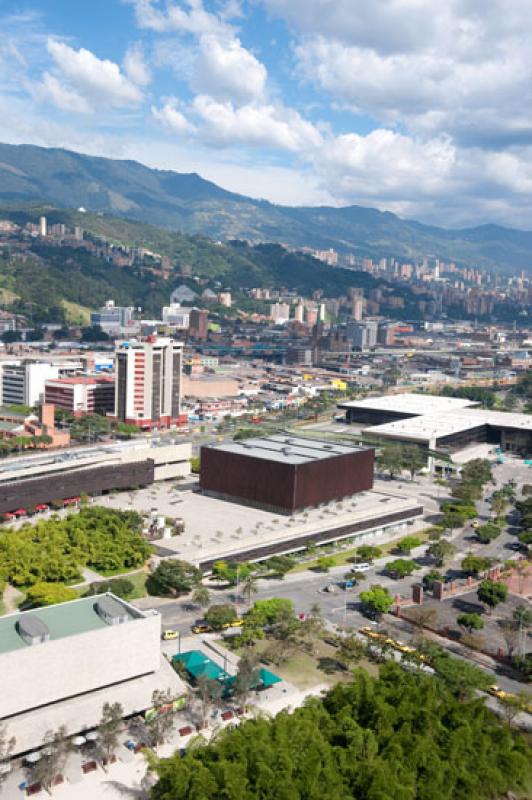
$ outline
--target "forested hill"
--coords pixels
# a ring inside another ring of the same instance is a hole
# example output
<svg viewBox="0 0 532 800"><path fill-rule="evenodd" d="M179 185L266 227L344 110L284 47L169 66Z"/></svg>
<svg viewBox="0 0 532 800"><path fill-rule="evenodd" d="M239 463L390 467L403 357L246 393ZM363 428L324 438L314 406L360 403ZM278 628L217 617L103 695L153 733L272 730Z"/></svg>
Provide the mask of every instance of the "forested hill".
<svg viewBox="0 0 532 800"><path fill-rule="evenodd" d="M408 259L425 256L466 264L497 268L510 272L532 269L532 233L490 225L458 230L448 230L401 219L393 214L357 206L341 208L321 207L317 208L280 206L229 192L196 175L151 169L136 162L93 157L64 150L0 144L0 204L47 202L60 207L83 207L88 210L118 215L189 233L197 233L219 240L242 238L254 242L283 242L292 246L333 247L341 252L376 258L393 256Z"/></svg>
<svg viewBox="0 0 532 800"><path fill-rule="evenodd" d="M33 322L62 320L65 303L83 307L86 315L112 297L119 305L141 306L147 315L159 316L162 306L168 303L172 289L183 282L201 293L191 277L183 278L182 271L207 280L207 285L215 288L216 284L230 288L236 295L242 289L256 286L296 288L307 296L319 288L330 298L342 294L351 286L369 289L379 284L384 292L383 307L386 311L387 282L374 280L368 273L332 268L307 255L289 252L277 244L248 245L242 242L218 244L200 236L185 235L142 223L114 217L43 206L0 210L0 218L8 219L22 226L27 222L36 222L41 214L45 214L50 225L63 222L70 228L80 224L88 235L118 246L142 247L169 258L171 267L168 278L161 277L144 266L127 267L116 266L79 248L61 247L38 240L28 245L32 259L21 256L16 248L2 248L0 255L0 296L9 309L27 315L31 307ZM416 297L407 286L393 289L393 295L402 294L405 302L402 311L404 318L417 316ZM246 308L245 298L240 296L239 305Z"/></svg>

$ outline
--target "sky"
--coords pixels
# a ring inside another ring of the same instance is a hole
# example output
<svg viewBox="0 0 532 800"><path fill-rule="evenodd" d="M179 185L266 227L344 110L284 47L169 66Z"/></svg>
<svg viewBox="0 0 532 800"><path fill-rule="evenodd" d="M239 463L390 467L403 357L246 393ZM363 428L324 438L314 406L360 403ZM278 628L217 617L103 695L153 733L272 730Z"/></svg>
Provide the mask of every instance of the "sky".
<svg viewBox="0 0 532 800"><path fill-rule="evenodd" d="M449 228L490 222L532 229L532 25L531 0L159 0L0 0L0 141L67 148L91 154L135 159L153 167L198 173L232 191L289 205L366 205Z"/></svg>

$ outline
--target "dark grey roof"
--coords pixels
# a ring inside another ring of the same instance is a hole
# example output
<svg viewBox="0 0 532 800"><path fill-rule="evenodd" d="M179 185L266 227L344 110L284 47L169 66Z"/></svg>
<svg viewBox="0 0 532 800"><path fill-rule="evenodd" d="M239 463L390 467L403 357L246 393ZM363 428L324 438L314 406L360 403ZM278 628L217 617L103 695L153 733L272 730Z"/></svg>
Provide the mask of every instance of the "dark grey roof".
<svg viewBox="0 0 532 800"><path fill-rule="evenodd" d="M115 598L109 595L104 595L99 598L95 605L95 609L102 618L107 621L114 621L125 620L129 618L129 614L126 608Z"/></svg>
<svg viewBox="0 0 532 800"><path fill-rule="evenodd" d="M21 637L26 641L32 641L36 639L44 640L49 638L50 634L49 629L45 622L37 616L32 614L28 614L21 617L17 623L17 630Z"/></svg>

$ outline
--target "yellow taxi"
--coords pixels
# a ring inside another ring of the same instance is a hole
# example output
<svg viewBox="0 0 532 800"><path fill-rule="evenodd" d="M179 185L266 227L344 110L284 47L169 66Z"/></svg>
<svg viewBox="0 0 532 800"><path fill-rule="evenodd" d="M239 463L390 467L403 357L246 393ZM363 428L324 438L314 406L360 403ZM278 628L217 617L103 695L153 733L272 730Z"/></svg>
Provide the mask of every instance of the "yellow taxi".
<svg viewBox="0 0 532 800"><path fill-rule="evenodd" d="M165 630L162 634L162 639L165 641L174 640L178 638L179 636L179 632L174 630L168 629L169 630Z"/></svg>

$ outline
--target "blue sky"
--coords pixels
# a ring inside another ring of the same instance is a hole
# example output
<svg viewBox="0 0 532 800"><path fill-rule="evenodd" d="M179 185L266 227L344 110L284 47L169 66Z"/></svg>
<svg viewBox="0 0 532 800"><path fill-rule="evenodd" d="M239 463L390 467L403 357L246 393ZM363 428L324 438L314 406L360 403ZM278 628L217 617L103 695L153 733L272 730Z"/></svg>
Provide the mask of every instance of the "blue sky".
<svg viewBox="0 0 532 800"><path fill-rule="evenodd" d="M2 141L64 147L117 158L133 158L155 167L197 172L231 190L285 204L362 204L445 226L495 222L529 228L532 208L532 19L528 0L359 0L75 0L0 0L0 137Z"/></svg>

